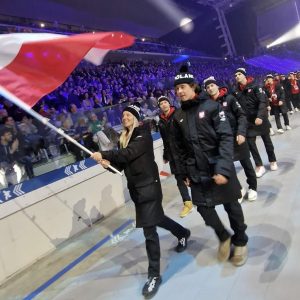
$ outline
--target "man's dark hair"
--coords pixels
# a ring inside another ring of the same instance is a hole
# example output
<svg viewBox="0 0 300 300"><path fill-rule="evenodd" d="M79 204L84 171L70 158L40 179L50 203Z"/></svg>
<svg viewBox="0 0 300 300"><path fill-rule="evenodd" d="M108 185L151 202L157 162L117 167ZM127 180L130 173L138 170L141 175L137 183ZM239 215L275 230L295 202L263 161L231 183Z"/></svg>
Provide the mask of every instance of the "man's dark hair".
<svg viewBox="0 0 300 300"><path fill-rule="evenodd" d="M7 128L3 127L5 128L0 128L0 137L4 136L6 133L11 133L11 130Z"/></svg>
<svg viewBox="0 0 300 300"><path fill-rule="evenodd" d="M6 116L2 118L2 124L5 124L10 116Z"/></svg>

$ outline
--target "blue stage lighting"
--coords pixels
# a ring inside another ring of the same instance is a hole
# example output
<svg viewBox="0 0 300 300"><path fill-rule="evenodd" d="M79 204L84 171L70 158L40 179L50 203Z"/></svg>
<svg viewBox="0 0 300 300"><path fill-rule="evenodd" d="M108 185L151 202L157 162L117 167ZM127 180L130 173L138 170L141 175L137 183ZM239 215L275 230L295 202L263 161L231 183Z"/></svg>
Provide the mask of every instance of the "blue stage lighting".
<svg viewBox="0 0 300 300"><path fill-rule="evenodd" d="M189 55L181 55L179 56L172 61L173 63L177 63L182 62L188 59L189 57Z"/></svg>

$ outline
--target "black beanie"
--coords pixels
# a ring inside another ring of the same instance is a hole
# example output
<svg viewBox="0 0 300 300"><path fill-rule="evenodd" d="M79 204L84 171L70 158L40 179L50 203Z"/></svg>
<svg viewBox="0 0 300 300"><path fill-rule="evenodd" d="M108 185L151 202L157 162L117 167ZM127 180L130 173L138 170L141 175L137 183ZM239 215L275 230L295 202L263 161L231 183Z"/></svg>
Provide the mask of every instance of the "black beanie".
<svg viewBox="0 0 300 300"><path fill-rule="evenodd" d="M170 101L167 96L160 96L157 101L157 105L160 106L160 102L165 101L169 102L170 105Z"/></svg>
<svg viewBox="0 0 300 300"><path fill-rule="evenodd" d="M246 69L244 68L238 68L237 70L236 68L235 74L239 72L240 73L244 74L246 77Z"/></svg>
<svg viewBox="0 0 300 300"><path fill-rule="evenodd" d="M136 105L130 105L126 107L123 111L123 112L126 111L127 111L134 115L139 122L140 118L140 107L139 107Z"/></svg>
<svg viewBox="0 0 300 300"><path fill-rule="evenodd" d="M203 83L205 88L206 90L206 88L209 84L213 83L217 85L218 85L216 79L212 76L209 77L205 79L204 79Z"/></svg>
<svg viewBox="0 0 300 300"><path fill-rule="evenodd" d="M174 81L174 86L185 83L189 84L191 83L195 83L195 79L193 74L192 74L188 71L188 67L185 65L183 65L180 69L178 74L175 76Z"/></svg>

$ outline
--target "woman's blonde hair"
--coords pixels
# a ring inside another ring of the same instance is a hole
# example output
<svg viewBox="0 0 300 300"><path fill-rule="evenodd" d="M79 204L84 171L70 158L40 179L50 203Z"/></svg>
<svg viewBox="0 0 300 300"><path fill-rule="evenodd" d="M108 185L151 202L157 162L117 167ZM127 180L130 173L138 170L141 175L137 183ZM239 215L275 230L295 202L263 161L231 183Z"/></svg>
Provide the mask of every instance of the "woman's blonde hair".
<svg viewBox="0 0 300 300"><path fill-rule="evenodd" d="M133 131L136 127L139 127L139 123L136 117L134 115L134 122L132 128L130 130L126 128L123 125L123 129L120 136L120 148L126 148L129 142L132 135Z"/></svg>

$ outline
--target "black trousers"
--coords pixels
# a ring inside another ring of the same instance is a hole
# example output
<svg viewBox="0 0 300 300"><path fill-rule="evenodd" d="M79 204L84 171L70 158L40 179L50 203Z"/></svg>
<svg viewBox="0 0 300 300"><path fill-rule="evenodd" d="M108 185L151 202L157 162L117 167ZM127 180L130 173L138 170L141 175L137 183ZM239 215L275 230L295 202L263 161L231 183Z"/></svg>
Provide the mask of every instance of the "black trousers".
<svg viewBox="0 0 300 300"><path fill-rule="evenodd" d="M149 227L143 227L143 232L144 232L146 248L148 259L149 264L148 269L148 277L153 276L160 276L160 252L159 235L158 237L156 226L151 226ZM186 235L187 230L182 226L173 220L166 216L165 216L162 222L156 225L169 231L176 237L180 239Z"/></svg>
<svg viewBox="0 0 300 300"><path fill-rule="evenodd" d="M285 101L289 111L290 111L294 110L292 108L291 99L290 101L290 96L286 95Z"/></svg>
<svg viewBox="0 0 300 300"><path fill-rule="evenodd" d="M300 109L300 94L291 94L291 101L293 105L294 108L296 108Z"/></svg>
<svg viewBox="0 0 300 300"><path fill-rule="evenodd" d="M245 232L247 227L244 221L244 217L242 209L240 204L237 200L233 202L224 204L224 208L228 215L231 227L235 234L231 237L232 243L236 246L245 246L248 241L248 237ZM204 220L206 225L213 228L220 242L224 242L226 240L230 237L230 233L226 229L220 219L214 207L198 206L197 210L200 214Z"/></svg>
<svg viewBox="0 0 300 300"><path fill-rule="evenodd" d="M17 160L20 163L24 165L25 171L27 175L29 178L33 178L34 176L33 166L31 160L32 159L28 156L23 156Z"/></svg>
<svg viewBox="0 0 300 300"><path fill-rule="evenodd" d="M183 180L177 175L175 175L175 177L179 191L181 195L183 202L186 201L191 201L191 199L189 193L188 188L185 184Z"/></svg>
<svg viewBox="0 0 300 300"><path fill-rule="evenodd" d="M256 166L263 166L263 163L258 150L256 143L256 136L254 137L247 137L248 146L254 160ZM276 161L276 157L274 151L274 147L271 138L269 134L263 134L265 135L261 135L268 157L269 162L274 162Z"/></svg>
<svg viewBox="0 0 300 300"><path fill-rule="evenodd" d="M249 187L249 189L255 190L256 192L257 188L257 181L256 174L251 161L249 156L249 158L248 158L241 160L240 161L241 164L244 170L245 174L247 178L247 182Z"/></svg>
<svg viewBox="0 0 300 300"><path fill-rule="evenodd" d="M282 128L280 117L280 113L277 109L275 112L274 110L274 114L277 128L279 129L283 129ZM282 114L284 121L285 126L288 126L289 124L289 119L287 113L282 113Z"/></svg>

